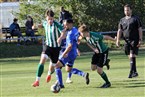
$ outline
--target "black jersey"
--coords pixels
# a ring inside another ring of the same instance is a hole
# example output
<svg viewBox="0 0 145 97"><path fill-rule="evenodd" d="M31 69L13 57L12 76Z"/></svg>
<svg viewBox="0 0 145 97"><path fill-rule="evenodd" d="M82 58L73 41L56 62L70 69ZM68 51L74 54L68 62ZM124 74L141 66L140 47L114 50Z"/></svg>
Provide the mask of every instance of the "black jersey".
<svg viewBox="0 0 145 97"><path fill-rule="evenodd" d="M132 14L131 18L127 19L125 17L120 20L118 27L120 29L124 32L123 33L124 38L131 40L139 40L139 29L138 31L139 27L142 27L142 24L140 20L137 16L133 16Z"/></svg>

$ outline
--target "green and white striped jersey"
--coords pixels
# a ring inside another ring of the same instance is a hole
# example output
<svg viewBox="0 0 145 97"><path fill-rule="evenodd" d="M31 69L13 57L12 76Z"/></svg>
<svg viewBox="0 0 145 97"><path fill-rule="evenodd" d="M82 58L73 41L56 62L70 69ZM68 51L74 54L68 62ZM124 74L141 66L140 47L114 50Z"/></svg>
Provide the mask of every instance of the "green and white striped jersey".
<svg viewBox="0 0 145 97"><path fill-rule="evenodd" d="M100 51L98 52L101 53L105 52L108 48L103 42L103 35L101 35L96 32L90 32L90 38L89 39L85 38L85 39L89 44L95 48L96 48Z"/></svg>
<svg viewBox="0 0 145 97"><path fill-rule="evenodd" d="M46 40L46 45L50 47L60 47L60 46L57 42L58 37L59 39L60 34L63 29L62 25L59 23L55 21L54 21L52 25L49 25L47 21L44 21L43 24L44 30L45 28Z"/></svg>

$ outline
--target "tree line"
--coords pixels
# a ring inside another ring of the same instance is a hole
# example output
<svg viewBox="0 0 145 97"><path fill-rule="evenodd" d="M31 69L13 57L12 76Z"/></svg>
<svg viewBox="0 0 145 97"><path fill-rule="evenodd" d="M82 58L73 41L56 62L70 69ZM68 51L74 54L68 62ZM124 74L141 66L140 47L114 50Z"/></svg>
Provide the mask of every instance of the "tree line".
<svg viewBox="0 0 145 97"><path fill-rule="evenodd" d="M59 13L59 8L62 6L64 6L66 10L70 11L72 13L75 24L77 26L82 23L85 23L89 25L91 30L96 31L110 31L117 30L118 26L118 23L121 18L125 16L124 15L123 6L126 4L131 4L133 8L133 14L139 16L143 24L145 24L145 1L143 0L41 0L36 0L32 2L22 1L24 0L22 0L20 4L20 11L17 13L14 14L22 21L26 18L27 15L31 15L36 23L38 23L43 22L41 21L45 19L45 13L46 9L53 9L55 13L55 18L58 19Z"/></svg>

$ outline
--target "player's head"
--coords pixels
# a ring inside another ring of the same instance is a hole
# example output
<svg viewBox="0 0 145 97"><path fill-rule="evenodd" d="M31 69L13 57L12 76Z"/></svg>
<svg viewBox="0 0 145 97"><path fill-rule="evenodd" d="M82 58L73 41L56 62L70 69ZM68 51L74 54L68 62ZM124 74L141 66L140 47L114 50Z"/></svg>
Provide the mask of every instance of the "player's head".
<svg viewBox="0 0 145 97"><path fill-rule="evenodd" d="M14 17L13 22L17 23L18 19L16 17L15 19Z"/></svg>
<svg viewBox="0 0 145 97"><path fill-rule="evenodd" d="M30 21L32 21L32 17L31 16L27 16L27 20Z"/></svg>
<svg viewBox="0 0 145 97"><path fill-rule="evenodd" d="M64 12L62 11L64 11L64 7L62 7L64 6L60 7L60 11Z"/></svg>
<svg viewBox="0 0 145 97"><path fill-rule="evenodd" d="M49 24L52 24L54 20L54 12L51 10L47 10L45 14L46 18L46 20L47 20Z"/></svg>
<svg viewBox="0 0 145 97"><path fill-rule="evenodd" d="M131 16L132 14L132 9L131 5L127 4L124 6L124 14L127 16Z"/></svg>
<svg viewBox="0 0 145 97"><path fill-rule="evenodd" d="M71 19L67 19L63 21L63 24L65 29L70 30L73 26L73 20Z"/></svg>
<svg viewBox="0 0 145 97"><path fill-rule="evenodd" d="M80 29L78 29L81 35L84 36L84 34L89 33L89 27L88 29L87 25L83 24L78 28Z"/></svg>

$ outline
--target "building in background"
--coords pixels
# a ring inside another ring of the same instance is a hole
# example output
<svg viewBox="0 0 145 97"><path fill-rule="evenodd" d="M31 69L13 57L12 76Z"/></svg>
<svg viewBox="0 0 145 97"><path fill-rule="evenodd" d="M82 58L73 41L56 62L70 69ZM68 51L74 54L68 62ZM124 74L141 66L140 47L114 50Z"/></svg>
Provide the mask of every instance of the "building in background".
<svg viewBox="0 0 145 97"><path fill-rule="evenodd" d="M16 12L19 11L19 2L3 2L5 3L0 3L0 25L2 25L2 27L9 27L9 25L13 22L13 18L15 18L13 14L12 14L15 10Z"/></svg>
<svg viewBox="0 0 145 97"><path fill-rule="evenodd" d="M0 0L0 2L17 2L21 0L19 0Z"/></svg>

